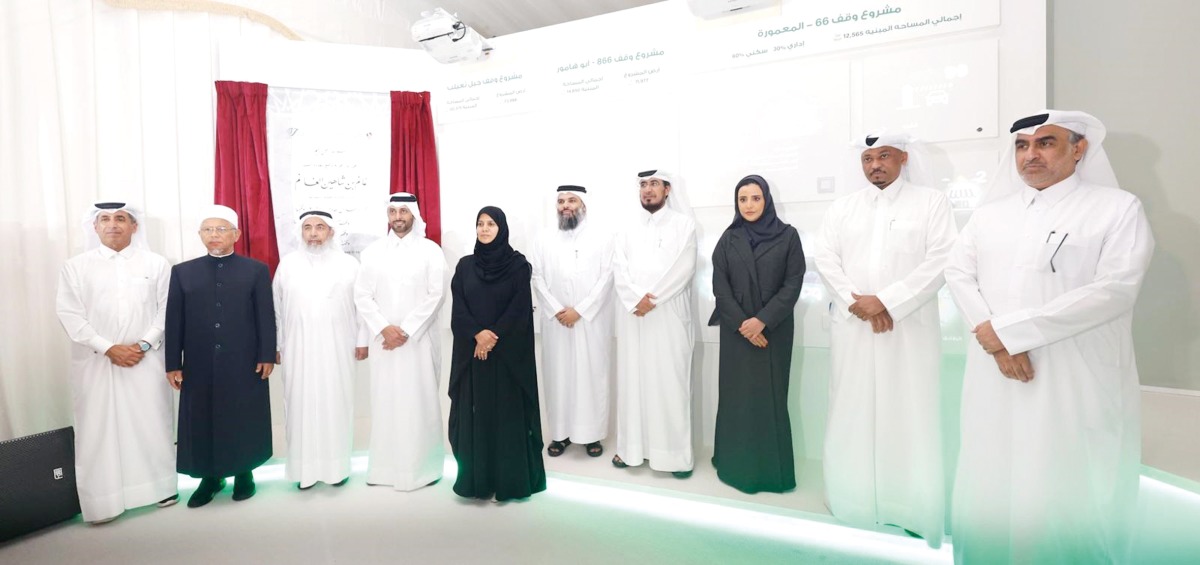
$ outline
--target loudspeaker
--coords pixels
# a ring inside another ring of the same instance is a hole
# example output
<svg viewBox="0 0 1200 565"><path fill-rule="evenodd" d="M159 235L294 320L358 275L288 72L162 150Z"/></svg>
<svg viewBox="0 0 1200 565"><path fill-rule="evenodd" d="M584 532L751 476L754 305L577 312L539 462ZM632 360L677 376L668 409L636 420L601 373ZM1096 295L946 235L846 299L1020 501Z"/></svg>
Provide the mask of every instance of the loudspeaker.
<svg viewBox="0 0 1200 565"><path fill-rule="evenodd" d="M74 454L74 435L72 426L42 433L0 442L0 542L5 541L72 518L81 512L76 485Z"/></svg>

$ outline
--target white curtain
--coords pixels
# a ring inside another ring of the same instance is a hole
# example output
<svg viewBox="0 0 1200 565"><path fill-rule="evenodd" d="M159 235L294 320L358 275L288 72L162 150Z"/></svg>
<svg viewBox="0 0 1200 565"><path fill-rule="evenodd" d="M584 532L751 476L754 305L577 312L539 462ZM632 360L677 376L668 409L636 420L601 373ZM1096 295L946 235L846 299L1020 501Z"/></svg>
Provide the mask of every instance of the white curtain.
<svg viewBox="0 0 1200 565"><path fill-rule="evenodd" d="M141 206L148 218L143 224L151 248L174 263L200 255L204 251L195 232L197 208L212 201L216 47L221 40L236 38L269 39L279 36L263 25L232 16L119 9L89 0L0 0L0 314L0 441L71 424L71 393L68 383L68 342L54 312L57 277L64 260L82 250L81 214L96 199L125 200Z"/></svg>

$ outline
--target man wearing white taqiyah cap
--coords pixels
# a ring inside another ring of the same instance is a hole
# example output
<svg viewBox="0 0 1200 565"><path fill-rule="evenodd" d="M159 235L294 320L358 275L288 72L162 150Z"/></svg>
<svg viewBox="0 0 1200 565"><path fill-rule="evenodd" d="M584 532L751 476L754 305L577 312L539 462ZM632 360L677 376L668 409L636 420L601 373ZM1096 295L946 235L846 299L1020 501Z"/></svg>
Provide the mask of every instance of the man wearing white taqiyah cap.
<svg viewBox="0 0 1200 565"><path fill-rule="evenodd" d="M140 227L141 213L121 202L103 202L88 209L85 222L88 244L85 252L68 260L61 271L56 308L60 320L72 342L71 357L77 489L84 520L94 524L110 521L127 509L158 502L159 506L169 506L178 500L172 439L173 405L170 387L162 381L164 363L161 351L170 267L166 259L147 250Z"/></svg>
<svg viewBox="0 0 1200 565"><path fill-rule="evenodd" d="M611 381L613 324L611 298L613 284L612 269L613 238L610 232L588 220L586 203L587 188L575 185L562 185L555 192L557 226L543 232L529 258L532 266L532 284L546 318L542 326L543 343L542 355L548 426L551 440L546 452L553 457L560 456L572 442L584 444L587 455L598 458L603 452L602 440L607 436L609 421L609 392Z"/></svg>
<svg viewBox="0 0 1200 565"><path fill-rule="evenodd" d="M438 316L445 296L448 268L441 247L425 237L425 228L415 195L396 192L389 197L387 214L391 231L388 236L372 243L362 253L362 263L355 285L355 302L369 335L371 382L371 431L368 484L390 486L396 490L411 491L432 484L441 478L444 460L444 439L439 392L441 356Z"/></svg>
<svg viewBox="0 0 1200 565"><path fill-rule="evenodd" d="M614 283L618 304L617 325L618 358L617 447L612 463L619 468L640 465L649 460L650 469L671 473L678 478L688 478L693 470L691 370L694 339L691 287L696 268L696 225L677 179L662 171L652 170L638 173L639 199L643 209L632 226L618 234L613 257Z"/></svg>
<svg viewBox="0 0 1200 565"><path fill-rule="evenodd" d="M815 255L815 264L830 293L832 304L832 370L823 462L828 504L835 518L864 527L886 524L898 526L924 538L933 548L940 545L944 528L944 488L940 412L940 322L936 295L944 283L943 271L956 234L950 201L942 192L918 183L922 145L909 136L883 133L861 137L852 150L867 182L860 190L836 200L826 213Z"/></svg>
<svg viewBox="0 0 1200 565"><path fill-rule="evenodd" d="M1130 516L1135 515L1140 459L1139 388L1131 334L1132 311L1155 243L1138 197L1116 187L1115 177L1102 146L1106 128L1086 113L1048 110L1015 122L1013 142L993 185L955 245L946 274L947 283L979 346L969 347L962 401L961 448L955 485L951 524L956 562L1126 562Z"/></svg>
<svg viewBox="0 0 1200 565"><path fill-rule="evenodd" d="M319 481L340 487L349 479L353 443L355 361L367 358L367 336L354 305L354 285L359 267L357 260L343 252L337 240L331 212L309 210L299 215L298 233L302 247L281 258L273 283L273 294L277 319L279 356L283 369L287 448L285 477L304 491Z"/></svg>
<svg viewBox="0 0 1200 565"><path fill-rule="evenodd" d="M256 493L252 471L272 456L272 440L268 379L273 369L276 356L276 325L269 268L263 263L234 253L234 245L240 236L236 213L225 205L206 208L198 233L209 254L172 267L166 314L166 366L168 383L181 392L179 408L177 471L203 480L189 499L188 507L205 506L225 485L225 477L235 475L234 501L246 500Z"/></svg>

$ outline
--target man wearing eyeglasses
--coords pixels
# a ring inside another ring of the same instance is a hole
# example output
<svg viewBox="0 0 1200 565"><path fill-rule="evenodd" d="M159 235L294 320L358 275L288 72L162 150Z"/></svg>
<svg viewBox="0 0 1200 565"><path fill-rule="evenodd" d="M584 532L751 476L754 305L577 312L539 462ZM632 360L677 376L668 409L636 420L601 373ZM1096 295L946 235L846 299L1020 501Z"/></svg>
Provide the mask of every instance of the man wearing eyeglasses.
<svg viewBox="0 0 1200 565"><path fill-rule="evenodd" d="M974 213L952 251L945 279L979 346L969 347L962 399L961 448L954 491L951 528L956 562L1063 562L1104 563L1128 561L1129 517L1135 515L1140 465L1140 394L1131 333L1132 311L1155 243L1138 197L1120 188L1101 144L1107 131L1099 120L1083 112L1048 110L1013 123L1010 150L981 206Z"/></svg>
<svg viewBox="0 0 1200 565"><path fill-rule="evenodd" d="M166 314L166 366L168 383L180 393L177 454L177 471L203 480L188 502L189 508L203 506L225 487L227 476L235 476L234 501L249 499L256 492L252 471L272 456L272 442L268 379L273 369L276 350L276 327L270 275L266 264L234 253L234 245L240 236L237 214L225 206L211 206L198 231L208 255L176 265L171 271Z"/></svg>

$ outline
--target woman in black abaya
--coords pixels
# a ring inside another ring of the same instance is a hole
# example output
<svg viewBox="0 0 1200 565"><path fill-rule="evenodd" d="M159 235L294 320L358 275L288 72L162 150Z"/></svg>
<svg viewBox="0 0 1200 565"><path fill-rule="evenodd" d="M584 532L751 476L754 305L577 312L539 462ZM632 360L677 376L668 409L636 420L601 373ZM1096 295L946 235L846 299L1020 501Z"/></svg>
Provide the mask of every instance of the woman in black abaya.
<svg viewBox="0 0 1200 565"><path fill-rule="evenodd" d="M713 290L717 306L708 325L720 325L719 392L713 463L722 481L744 492L783 492L795 488L793 449L787 404L794 331L793 309L798 299L805 270L805 260L798 232L777 217L769 186L763 178L752 174L742 179L735 188L735 219L719 239L713 254Z"/></svg>
<svg viewBox="0 0 1200 565"><path fill-rule="evenodd" d="M451 282L453 345L449 394L452 401L449 422L449 439L459 468L453 491L463 497L502 500L525 498L546 488L543 459L534 347L530 263L509 245L509 231L504 212L488 205L477 214L477 239L473 254L460 259Z"/></svg>

